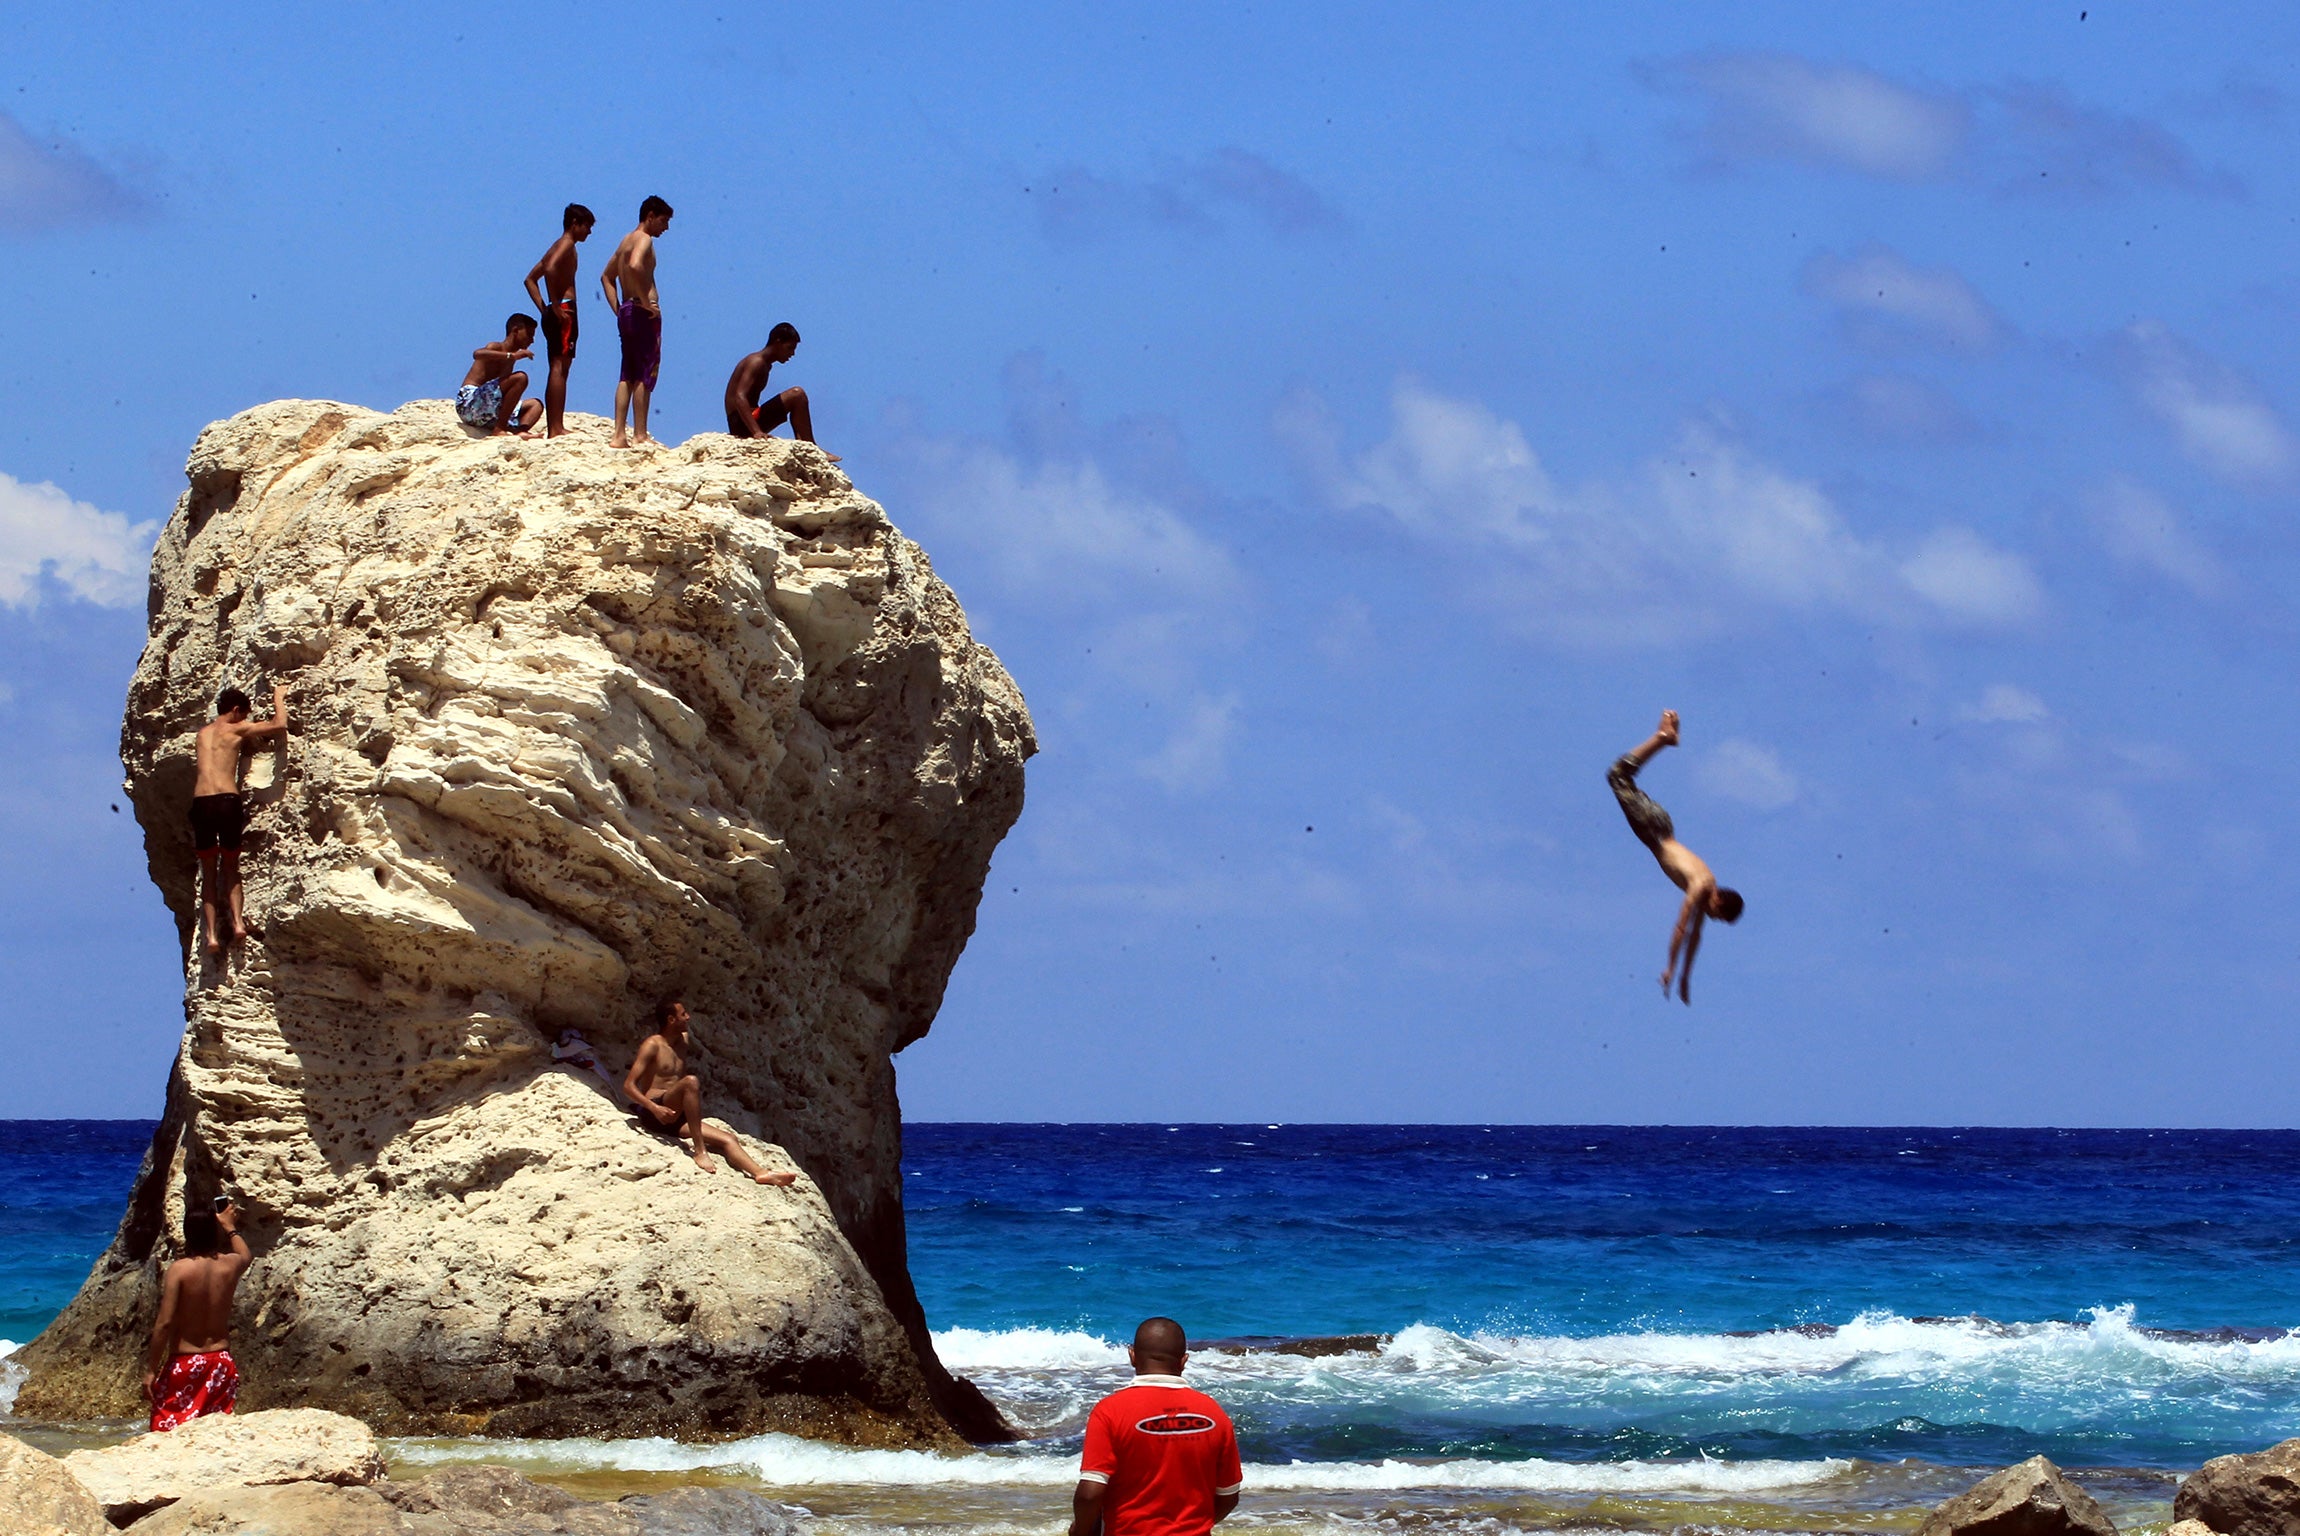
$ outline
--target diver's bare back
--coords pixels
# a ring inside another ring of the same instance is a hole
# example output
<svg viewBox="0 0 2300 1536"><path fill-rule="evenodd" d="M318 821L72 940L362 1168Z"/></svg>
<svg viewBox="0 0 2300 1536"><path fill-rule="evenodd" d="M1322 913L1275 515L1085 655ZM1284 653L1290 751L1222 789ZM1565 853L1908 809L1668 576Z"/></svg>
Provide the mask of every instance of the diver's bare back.
<svg viewBox="0 0 2300 1536"><path fill-rule="evenodd" d="M229 795L239 793L238 773L241 753L248 736L252 734L251 723L214 720L200 728L196 736L196 763L195 796Z"/></svg>

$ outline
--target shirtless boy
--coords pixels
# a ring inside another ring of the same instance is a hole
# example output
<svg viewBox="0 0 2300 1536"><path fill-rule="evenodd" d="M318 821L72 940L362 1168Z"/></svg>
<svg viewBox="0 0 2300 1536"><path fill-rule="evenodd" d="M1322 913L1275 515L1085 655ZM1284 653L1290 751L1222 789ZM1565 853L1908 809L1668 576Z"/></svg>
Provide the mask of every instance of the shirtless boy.
<svg viewBox="0 0 2300 1536"><path fill-rule="evenodd" d="M240 1378L229 1348L229 1327L237 1283L250 1264L250 1250L238 1230L238 1210L226 1201L219 1210L187 1208L183 1223L186 1253L170 1263L164 1275L158 1314L152 1332L144 1381L145 1395L153 1407L148 1427L153 1431L170 1430L199 1416L233 1412Z"/></svg>
<svg viewBox="0 0 2300 1536"><path fill-rule="evenodd" d="M217 697L217 717L198 731L195 744L196 775L189 815L200 870L206 951L213 956L224 948L219 904L228 910L234 944L250 935L244 917L239 855L247 819L239 786L239 768L242 750L283 736L288 727L286 686L274 685L272 717L262 722L250 721L248 696L236 688L224 688Z"/></svg>
<svg viewBox="0 0 2300 1536"><path fill-rule="evenodd" d="M472 363L456 398L456 413L462 424L490 435L527 432L542 418L542 407L537 401L521 399L529 383L526 373L513 369L513 362L530 358L537 321L522 312L507 317L504 340L483 345L472 352Z"/></svg>
<svg viewBox="0 0 2300 1536"><path fill-rule="evenodd" d="M658 377L661 349L662 312L655 279L656 263L655 242L667 229L673 216L672 206L658 196L648 196L641 205L638 226L621 240L601 275L602 287L615 314L621 348L621 370L616 394L612 447L626 447L625 412L631 415L634 441L652 443L648 430L649 402Z"/></svg>
<svg viewBox="0 0 2300 1536"><path fill-rule="evenodd" d="M772 366L791 360L802 338L793 325L783 321L772 328L766 347L743 358L729 379L724 400L729 432L739 438L765 438L773 428L788 420L797 439L814 442L809 405L804 388L793 386L761 402ZM840 456L825 455L836 463Z"/></svg>
<svg viewBox="0 0 2300 1536"><path fill-rule="evenodd" d="M624 1092L636 1110L659 1126L685 1138L697 1168L712 1172L715 1167L705 1149L716 1151L758 1184L782 1187L795 1183L795 1172L767 1173L751 1158L732 1134L702 1123L699 1079L685 1070L689 1014L682 1001L667 1000L658 1006L658 1031L643 1042L623 1083Z"/></svg>
<svg viewBox="0 0 2300 1536"><path fill-rule="evenodd" d="M1735 923L1745 907L1742 896L1718 885L1708 864L1675 839L1672 817L1637 786L1635 778L1645 763L1662 749L1679 743L1679 717L1674 710L1665 710L1654 735L1612 764L1606 777L1633 831L1654 855L1664 872L1686 894L1669 945L1667 965L1659 980L1665 998L1675 981L1681 1001L1690 1004L1690 977L1706 918L1714 917L1728 924Z"/></svg>
<svg viewBox="0 0 2300 1536"><path fill-rule="evenodd" d="M569 367L575 356L578 333L576 282L578 263L577 245L590 237L596 218L585 205L570 203L563 212L563 231L529 272L525 280L526 291L540 314L542 330L547 346L548 371L544 402L548 438L564 434L563 416ZM538 285L545 284L549 297Z"/></svg>

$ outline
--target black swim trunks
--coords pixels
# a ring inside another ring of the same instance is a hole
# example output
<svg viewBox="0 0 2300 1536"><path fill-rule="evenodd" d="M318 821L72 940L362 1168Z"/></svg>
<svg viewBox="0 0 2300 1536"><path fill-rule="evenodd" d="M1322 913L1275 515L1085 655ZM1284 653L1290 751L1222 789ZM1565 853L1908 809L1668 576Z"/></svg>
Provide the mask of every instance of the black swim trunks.
<svg viewBox="0 0 2300 1536"><path fill-rule="evenodd" d="M546 306L541 317L541 327L547 343L546 364L557 362L563 357L571 361L575 357L579 328L576 305L572 298Z"/></svg>
<svg viewBox="0 0 2300 1536"><path fill-rule="evenodd" d="M1660 842L1674 839L1674 825L1669 813L1637 786L1636 778L1641 766L1630 755L1624 755L1612 765L1607 774L1607 780L1634 834L1658 856Z"/></svg>
<svg viewBox="0 0 2300 1536"><path fill-rule="evenodd" d="M238 792L194 797L190 804L189 819L197 851L220 849L236 851L241 847L246 821L243 799Z"/></svg>

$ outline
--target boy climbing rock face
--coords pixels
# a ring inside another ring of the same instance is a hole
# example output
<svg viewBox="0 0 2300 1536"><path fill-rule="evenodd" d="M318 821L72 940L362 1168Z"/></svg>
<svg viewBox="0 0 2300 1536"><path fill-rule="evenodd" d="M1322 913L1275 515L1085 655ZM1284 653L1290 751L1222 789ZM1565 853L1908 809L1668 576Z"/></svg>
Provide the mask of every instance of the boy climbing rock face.
<svg viewBox="0 0 2300 1536"><path fill-rule="evenodd" d="M260 723L249 720L250 702L242 690L227 687L217 695L217 717L198 731L195 743L196 774L189 816L200 873L206 951L213 956L224 949L220 907L229 911L232 942L238 943L250 935L244 916L239 857L247 818L238 780L242 751L282 737L288 728L286 687L274 686L272 718Z"/></svg>
<svg viewBox="0 0 2300 1536"><path fill-rule="evenodd" d="M1705 921L1712 917L1729 924L1737 921L1745 905L1738 892L1719 886L1709 865L1675 838L1673 821L1668 812L1637 787L1636 776L1650 758L1679 742L1679 717L1674 710L1664 710L1654 734L1620 758L1608 769L1607 780L1634 834L1651 851L1665 874L1685 892L1660 982L1665 999L1675 983L1681 1001L1690 1004L1690 977Z"/></svg>
<svg viewBox="0 0 2300 1536"><path fill-rule="evenodd" d="M534 400L522 400L529 382L526 374L513 368L515 361L529 359L537 321L522 312L507 318L504 340L485 344L472 352L473 362L456 397L456 415L465 426L493 435L526 432L542 418L542 406Z"/></svg>

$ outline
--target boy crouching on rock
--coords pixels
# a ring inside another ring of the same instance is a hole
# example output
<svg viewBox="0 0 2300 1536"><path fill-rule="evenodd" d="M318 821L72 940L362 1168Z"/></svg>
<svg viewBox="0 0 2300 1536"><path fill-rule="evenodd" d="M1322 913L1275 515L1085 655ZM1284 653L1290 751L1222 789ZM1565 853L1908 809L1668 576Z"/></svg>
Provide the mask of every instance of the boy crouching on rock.
<svg viewBox="0 0 2300 1536"><path fill-rule="evenodd" d="M515 361L532 358L531 344L538 326L534 318L520 312L507 318L505 339L474 349L472 364L456 397L456 415L464 425L487 434L524 433L542 419L542 406L532 399L522 399L528 385L528 375L511 367Z"/></svg>

